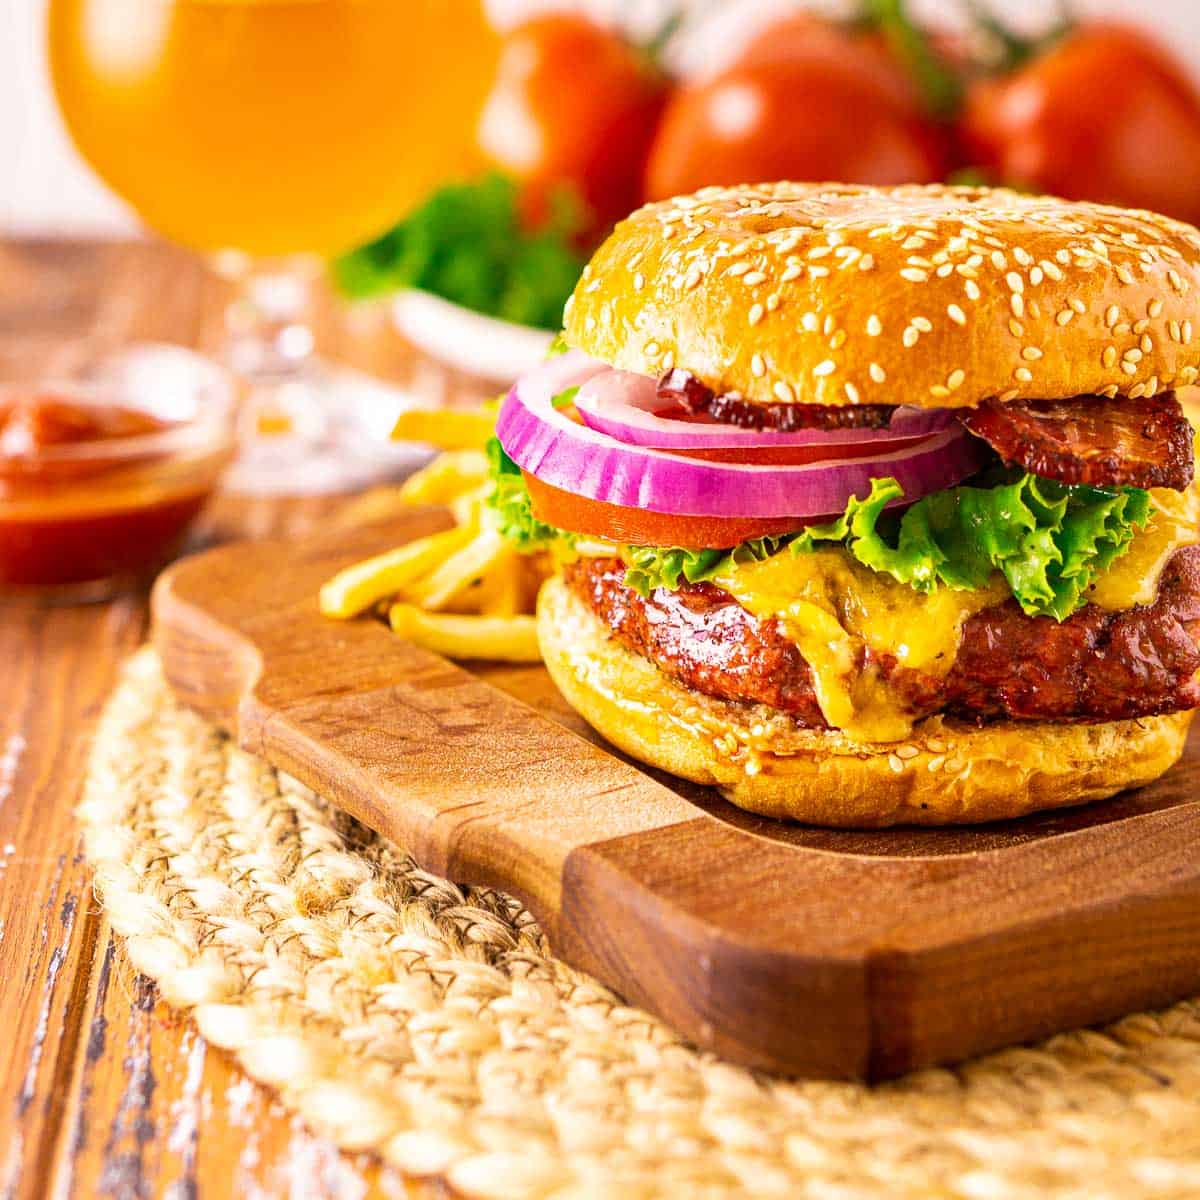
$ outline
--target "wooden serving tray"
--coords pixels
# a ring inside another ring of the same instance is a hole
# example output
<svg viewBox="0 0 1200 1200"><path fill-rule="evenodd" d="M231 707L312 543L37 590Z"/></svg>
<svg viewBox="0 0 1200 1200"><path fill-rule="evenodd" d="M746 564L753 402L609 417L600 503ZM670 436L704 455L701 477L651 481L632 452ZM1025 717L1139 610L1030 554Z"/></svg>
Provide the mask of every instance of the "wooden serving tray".
<svg viewBox="0 0 1200 1200"><path fill-rule="evenodd" d="M317 587L341 566L450 524L441 510L422 510L385 523L291 542L242 543L184 560L161 577L153 597L154 635L169 680L181 699L228 727L244 747L298 778L410 852L431 872L516 893L532 908L559 954L661 1016L690 1040L737 1062L794 1074L879 1078L1166 1003L1200 990L1200 743L1194 735L1183 762L1158 783L1101 804L1002 824L962 829L841 832L788 824L744 814L712 792L634 764L601 740L567 707L541 667L461 666L395 638L378 620L332 623L317 614Z"/></svg>

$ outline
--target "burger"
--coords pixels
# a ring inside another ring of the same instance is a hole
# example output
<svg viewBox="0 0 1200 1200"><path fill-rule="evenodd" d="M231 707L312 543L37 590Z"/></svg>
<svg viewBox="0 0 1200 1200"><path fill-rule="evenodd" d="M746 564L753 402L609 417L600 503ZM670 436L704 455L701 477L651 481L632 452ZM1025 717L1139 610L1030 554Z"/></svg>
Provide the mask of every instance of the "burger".
<svg viewBox="0 0 1200 1200"><path fill-rule="evenodd" d="M616 747L646 764L721 790L733 803L759 814L843 827L982 822L1094 800L1157 778L1180 757L1200 689L1200 502L1193 481L1193 433L1177 392L1200 375L1200 231L1165 216L989 189L780 183L703 191L643 208L617 227L586 269L566 308L559 354L519 381L502 402L491 451L498 530L523 550L550 554L554 567L538 598L537 633L547 667L569 703Z"/></svg>

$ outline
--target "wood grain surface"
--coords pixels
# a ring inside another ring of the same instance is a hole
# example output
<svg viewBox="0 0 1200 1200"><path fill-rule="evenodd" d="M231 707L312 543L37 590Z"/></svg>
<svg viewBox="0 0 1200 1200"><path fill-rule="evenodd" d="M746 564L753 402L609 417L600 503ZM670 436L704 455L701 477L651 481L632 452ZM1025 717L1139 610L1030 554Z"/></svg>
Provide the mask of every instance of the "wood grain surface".
<svg viewBox="0 0 1200 1200"><path fill-rule="evenodd" d="M826 835L783 823L747 818L714 793L647 770L579 731L579 722L534 671L510 687L494 669L486 678L394 637L379 620L328 622L316 610L319 584L344 565L440 527L447 519L435 510L402 514L378 524L214 550L171 567L158 581L153 598L154 635L168 679L186 701L222 722L241 742L409 849L422 865L438 873L515 892L531 907L560 955L662 1016L692 1041L744 1065L798 1074L883 1077L1159 1005L1200 990L1200 860L1200 736L1169 775L1134 793L1066 815L948 831Z"/></svg>
<svg viewBox="0 0 1200 1200"><path fill-rule="evenodd" d="M272 1099L156 1000L154 987L127 967L92 896L73 818L90 732L122 658L144 639L147 597L134 596L91 607L46 609L18 603L0 604L0 1039L0 1198L169 1197L173 1200L218 1200L225 1197L387 1197L444 1195L442 1188L409 1184L365 1158L344 1156L288 1116ZM219 331L225 293L193 259L158 243L0 242L0 381L59 376L128 340L155 339L211 348ZM347 321L327 303L318 311L318 344L325 353L384 375L416 383L431 395L469 391L471 384L414 361L376 312L358 312ZM246 502L223 497L210 509L199 538L218 542L241 536L296 535L342 507L342 500Z"/></svg>

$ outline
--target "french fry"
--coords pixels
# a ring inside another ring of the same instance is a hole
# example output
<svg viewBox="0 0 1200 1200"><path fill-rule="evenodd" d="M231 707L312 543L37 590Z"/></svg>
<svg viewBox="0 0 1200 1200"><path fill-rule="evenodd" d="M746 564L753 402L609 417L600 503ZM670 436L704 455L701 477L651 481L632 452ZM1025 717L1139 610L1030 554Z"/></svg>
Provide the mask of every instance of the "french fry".
<svg viewBox="0 0 1200 1200"><path fill-rule="evenodd" d="M452 557L476 536L477 530L471 526L461 526L450 530L430 535L344 569L322 586L320 594L320 610L324 616L343 619L358 615L379 601L392 597L413 581L435 570L439 564Z"/></svg>
<svg viewBox="0 0 1200 1200"><path fill-rule="evenodd" d="M492 484L487 482L476 488L462 494L448 501L447 504L455 518L459 525L480 524L482 507L492 489Z"/></svg>
<svg viewBox="0 0 1200 1200"><path fill-rule="evenodd" d="M401 499L406 503L414 505L447 504L467 492L486 486L488 478L488 467L485 455L479 450L461 450L442 454L406 480L400 490Z"/></svg>
<svg viewBox="0 0 1200 1200"><path fill-rule="evenodd" d="M474 583L486 575L512 548L496 530L484 529L476 534L467 544L433 568L424 578L413 577L403 586L397 589L403 598L431 611L443 609L457 598Z"/></svg>
<svg viewBox="0 0 1200 1200"><path fill-rule="evenodd" d="M408 410L399 415L391 433L392 440L424 443L444 451L458 451L483 448L494 433L496 418L495 406L467 409Z"/></svg>
<svg viewBox="0 0 1200 1200"><path fill-rule="evenodd" d="M414 605L401 603L392 606L389 616L392 629L397 635L444 656L457 659L485 659L523 663L540 662L534 617L526 615L507 617L429 613Z"/></svg>

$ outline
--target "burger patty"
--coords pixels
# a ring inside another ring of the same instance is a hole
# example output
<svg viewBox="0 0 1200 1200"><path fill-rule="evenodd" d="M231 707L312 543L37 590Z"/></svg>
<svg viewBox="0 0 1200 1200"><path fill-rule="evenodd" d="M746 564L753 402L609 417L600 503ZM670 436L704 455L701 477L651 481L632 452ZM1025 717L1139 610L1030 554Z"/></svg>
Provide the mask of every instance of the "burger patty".
<svg viewBox="0 0 1200 1200"><path fill-rule="evenodd" d="M1094 722L1158 715L1200 706L1200 545L1178 550L1164 569L1155 603L1117 613L1088 604L1064 621L1026 615L1014 599L982 610L966 621L958 655L948 675L936 676L901 667L893 656L864 649L856 669L881 675L914 718L941 712L982 723L995 718ZM816 698L812 669L775 619L757 619L726 592L708 583L686 585L675 591L658 588L646 599L624 584L625 566L616 558L580 559L563 569L566 583L627 648L646 657L674 679L699 692L726 700L761 703L791 714L803 728L828 729Z"/></svg>

